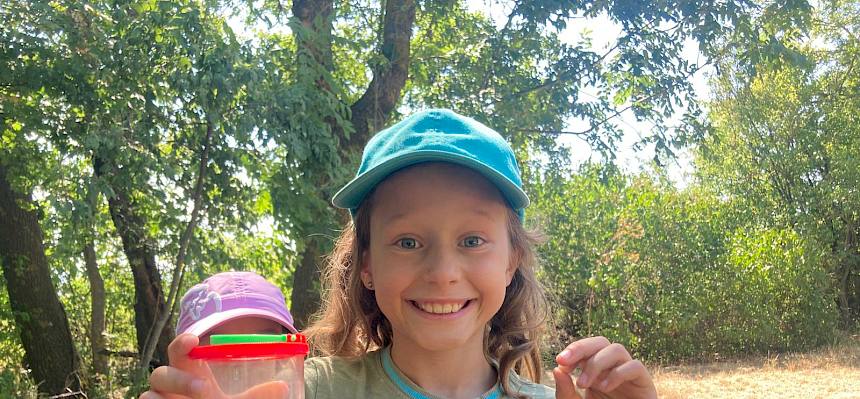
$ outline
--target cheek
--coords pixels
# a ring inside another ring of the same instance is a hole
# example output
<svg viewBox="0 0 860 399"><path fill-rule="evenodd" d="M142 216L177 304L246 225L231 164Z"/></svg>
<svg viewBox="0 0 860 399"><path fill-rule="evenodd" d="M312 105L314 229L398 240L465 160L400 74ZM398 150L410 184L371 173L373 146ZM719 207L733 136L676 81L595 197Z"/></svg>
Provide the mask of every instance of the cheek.
<svg viewBox="0 0 860 399"><path fill-rule="evenodd" d="M474 270L472 281L481 286L482 290L495 296L499 296L503 298L507 287L511 279L514 270L511 266L511 258L507 251L501 251L483 260L480 267Z"/></svg>
<svg viewBox="0 0 860 399"><path fill-rule="evenodd" d="M406 286L404 281L407 279L403 270L397 271L392 269L391 265L392 260L381 254L372 258L372 262L368 262L367 269L372 276L376 301L379 307L384 311L391 307L392 302L398 298Z"/></svg>
<svg viewBox="0 0 860 399"><path fill-rule="evenodd" d="M404 303L401 297L404 289L399 288L390 281L385 281L375 286L374 297L377 306L383 315L389 320L396 319L396 315L400 314L403 311Z"/></svg>
<svg viewBox="0 0 860 399"><path fill-rule="evenodd" d="M407 290L411 283L411 279L407 272L403 271L397 272L393 272L389 270L379 270L382 268L375 268L373 276L374 288L378 297L383 297L388 298L394 296L399 296L403 291Z"/></svg>

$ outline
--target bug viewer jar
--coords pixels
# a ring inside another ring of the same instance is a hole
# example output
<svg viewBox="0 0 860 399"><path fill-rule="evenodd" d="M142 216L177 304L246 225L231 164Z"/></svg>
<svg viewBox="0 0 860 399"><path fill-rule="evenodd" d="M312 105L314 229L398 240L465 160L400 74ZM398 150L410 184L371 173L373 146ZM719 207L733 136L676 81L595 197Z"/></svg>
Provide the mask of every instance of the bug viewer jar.
<svg viewBox="0 0 860 399"><path fill-rule="evenodd" d="M211 335L210 345L196 346L189 354L189 358L205 362L222 392L227 395L240 394L252 389L260 393L253 396L258 399L304 399L304 361L309 349L306 338L300 334L262 335L239 334L241 335ZM278 382L287 383L289 393L280 388ZM275 385L273 389L266 389L266 384Z"/></svg>

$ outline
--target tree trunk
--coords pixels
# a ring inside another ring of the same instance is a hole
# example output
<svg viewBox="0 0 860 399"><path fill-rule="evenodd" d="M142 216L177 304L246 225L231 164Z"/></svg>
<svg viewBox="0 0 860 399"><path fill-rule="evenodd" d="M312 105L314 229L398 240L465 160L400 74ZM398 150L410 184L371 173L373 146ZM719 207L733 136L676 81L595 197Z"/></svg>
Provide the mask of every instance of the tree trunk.
<svg viewBox="0 0 860 399"><path fill-rule="evenodd" d="M845 224L845 228L844 237L841 244L842 253L839 254L842 260L839 266L841 270L838 285L838 290L839 307L842 318L844 328L850 328L860 322L860 290L858 290L858 281L860 281L860 251L858 248L858 237L860 237L860 224L857 220L852 218L847 220L843 217Z"/></svg>
<svg viewBox="0 0 860 399"><path fill-rule="evenodd" d="M331 40L333 0L294 0L292 6L292 14L311 35L296 35L298 48L297 55L299 63L310 63L320 65L327 71L333 71ZM318 262L321 251L321 244L318 239L305 232L305 246L293 275L290 309L297 329L304 329L311 317L319 307L320 299L319 281L320 275L320 266ZM323 76L314 76L313 80L320 92L330 92L331 89ZM332 126L334 135L340 130L340 126ZM314 68L307 68L306 71L312 71Z"/></svg>
<svg viewBox="0 0 860 399"><path fill-rule="evenodd" d="M347 144L348 151L353 152L361 151L364 145L373 134L384 126L399 101L408 76L408 71L410 56L410 43L416 12L416 3L412 0L395 1L391 0L385 3L385 9L381 50L382 54L388 61L385 67L373 69L373 78L365 92L351 108L351 121L354 131L348 139L342 138Z"/></svg>
<svg viewBox="0 0 860 399"><path fill-rule="evenodd" d="M116 172L116 167L97 155L94 162L96 176L104 177L113 190L114 195L107 197L111 217L121 241L132 272L135 289L135 315L136 341L138 353L143 353L147 339L155 324L159 315L167 311L160 274L156 264L154 246L145 234L145 222L136 212L135 205L131 202L129 194L121 184L114 184L120 177ZM161 333L152 361L156 365L167 365L167 347L174 337L174 330L166 328Z"/></svg>
<svg viewBox="0 0 860 399"><path fill-rule="evenodd" d="M297 267L293 276L293 285L291 295L291 312L294 317L295 327L300 330L308 326L310 317L316 312L320 305L320 291L319 287L321 264L321 256L323 244L319 238L308 238L305 243L305 250L302 254L301 262Z"/></svg>
<svg viewBox="0 0 860 399"><path fill-rule="evenodd" d="M66 387L76 391L80 389L78 374L80 359L73 343L66 314L53 285L43 243L43 235L36 211L23 209L21 204L32 204L30 197L14 192L9 183L6 168L0 164L0 260L7 286L10 303L25 352L26 366L32 370L32 376L39 385L39 391L48 394L58 394L66 392Z"/></svg>
<svg viewBox="0 0 860 399"><path fill-rule="evenodd" d="M401 98L401 93L406 81L410 56L410 43L416 12L415 0L390 0L385 2L380 50L388 61L385 67L373 69L373 78L364 94L351 107L351 120L354 130L347 138L342 127L333 125L331 130L344 145L343 159L348 162L354 154L360 151L373 133L384 125ZM324 245L318 238L308 238L301 260L294 273L291 300L291 313L302 327L318 309L320 302L320 259ZM305 38L297 43L299 49L312 56L312 60L329 71L333 69L331 49L331 16L333 5L332 0L294 0L292 13L304 26L312 31L315 38ZM324 79L320 78L316 80L319 91L330 91ZM322 198L327 204L330 198Z"/></svg>
<svg viewBox="0 0 860 399"><path fill-rule="evenodd" d="M105 293L104 282L99 271L96 259L96 255L92 241L88 241L84 248L84 255L86 271L91 290L91 308L90 339L92 355L92 370L96 376L104 376L108 374L108 357L105 351L105 340L103 335L105 328Z"/></svg>

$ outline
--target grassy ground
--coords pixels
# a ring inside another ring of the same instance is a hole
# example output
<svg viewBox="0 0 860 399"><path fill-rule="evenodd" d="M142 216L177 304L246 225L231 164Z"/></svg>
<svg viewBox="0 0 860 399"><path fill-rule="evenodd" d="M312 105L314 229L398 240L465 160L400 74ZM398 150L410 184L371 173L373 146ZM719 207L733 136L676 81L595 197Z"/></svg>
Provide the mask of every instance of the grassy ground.
<svg viewBox="0 0 860 399"><path fill-rule="evenodd" d="M860 399L860 335L845 336L839 344L804 353L777 354L766 356L754 356L707 363L691 363L666 366L649 366L661 399L714 398L749 399L790 399L794 398L813 399ZM0 363L0 397L36 398L35 389L23 371L4 368ZM109 396L102 392L94 397L122 398L128 388L113 389L103 386L104 391L114 391ZM543 383L553 386L552 374L548 372Z"/></svg>
<svg viewBox="0 0 860 399"><path fill-rule="evenodd" d="M661 399L702 398L720 398L725 397L734 399L755 398L789 398L860 399L860 334L843 339L842 343L810 352L749 357L708 363L650 367Z"/></svg>

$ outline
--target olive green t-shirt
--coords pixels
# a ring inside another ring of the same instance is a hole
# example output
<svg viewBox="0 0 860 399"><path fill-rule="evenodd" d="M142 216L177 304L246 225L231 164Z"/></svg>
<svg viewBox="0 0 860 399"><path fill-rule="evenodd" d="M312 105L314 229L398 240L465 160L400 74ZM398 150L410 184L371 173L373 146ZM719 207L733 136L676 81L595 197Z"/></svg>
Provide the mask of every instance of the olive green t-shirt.
<svg viewBox="0 0 860 399"><path fill-rule="evenodd" d="M370 352L354 361L339 357L316 357L305 360L305 399L342 399L346 398L363 399L439 399L427 392L403 375L391 361L389 348ZM554 390L546 386L533 383L523 379L511 370L509 378L511 390L518 394L524 394L533 399L555 398ZM504 394L498 385L481 396L480 399L510 399L511 397Z"/></svg>

